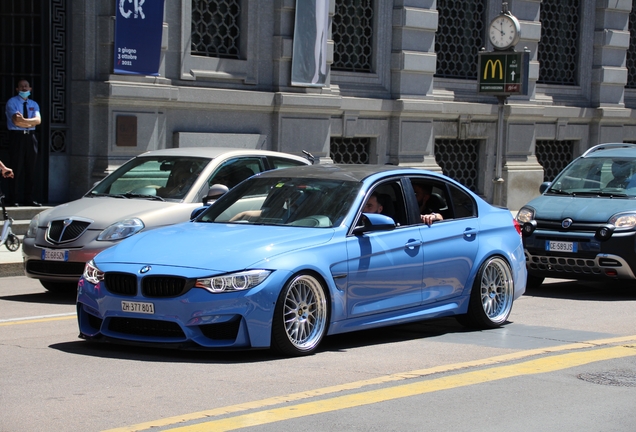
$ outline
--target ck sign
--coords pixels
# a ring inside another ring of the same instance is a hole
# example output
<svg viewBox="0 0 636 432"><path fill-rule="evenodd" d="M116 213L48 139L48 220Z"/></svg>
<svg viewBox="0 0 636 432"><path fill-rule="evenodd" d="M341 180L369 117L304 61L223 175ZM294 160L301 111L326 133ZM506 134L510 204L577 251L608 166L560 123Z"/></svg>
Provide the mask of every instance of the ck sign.
<svg viewBox="0 0 636 432"><path fill-rule="evenodd" d="M123 17L127 19L131 17L131 14L134 19L140 18L145 20L145 15L142 7L146 0L119 0L119 12Z"/></svg>
<svg viewBox="0 0 636 432"><path fill-rule="evenodd" d="M117 10L115 24L114 59L113 71L117 74L158 75L160 66L164 11L164 0L117 0Z"/></svg>

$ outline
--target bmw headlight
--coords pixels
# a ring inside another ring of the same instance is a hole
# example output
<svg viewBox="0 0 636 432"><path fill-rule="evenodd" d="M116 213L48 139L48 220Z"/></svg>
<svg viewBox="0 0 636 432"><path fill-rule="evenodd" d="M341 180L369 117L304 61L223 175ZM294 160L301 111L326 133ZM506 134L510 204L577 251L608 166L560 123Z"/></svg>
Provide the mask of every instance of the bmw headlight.
<svg viewBox="0 0 636 432"><path fill-rule="evenodd" d="M525 208L520 209L516 217L517 221L521 224L532 221L534 218L534 213L535 213L533 209L527 207L523 207Z"/></svg>
<svg viewBox="0 0 636 432"><path fill-rule="evenodd" d="M33 217L30 222L26 234L25 232L25 237L28 238L35 238L37 234L37 230L39 225L39 214Z"/></svg>
<svg viewBox="0 0 636 432"><path fill-rule="evenodd" d="M631 229L636 227L636 213L632 212L627 213L622 213L614 215L610 218L609 223L615 226L617 230L626 230Z"/></svg>
<svg viewBox="0 0 636 432"><path fill-rule="evenodd" d="M93 260L91 260L85 264L85 268L83 274L84 279L91 283L95 285L102 281L104 278L104 274L95 264Z"/></svg>
<svg viewBox="0 0 636 432"><path fill-rule="evenodd" d="M98 241L114 241L124 239L133 235L141 230L145 227L142 221L138 218L132 218L117 222L103 230L97 238Z"/></svg>
<svg viewBox="0 0 636 432"><path fill-rule="evenodd" d="M272 272L268 270L250 270L207 278L196 279L195 287L202 288L212 293L232 292L250 289L255 287L264 281Z"/></svg>

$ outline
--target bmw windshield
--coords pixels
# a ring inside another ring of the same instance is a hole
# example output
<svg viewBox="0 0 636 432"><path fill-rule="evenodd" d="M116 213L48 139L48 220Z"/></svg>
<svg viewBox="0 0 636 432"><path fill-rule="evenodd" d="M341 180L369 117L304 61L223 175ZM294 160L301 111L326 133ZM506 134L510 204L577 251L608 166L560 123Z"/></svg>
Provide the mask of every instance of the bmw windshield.
<svg viewBox="0 0 636 432"><path fill-rule="evenodd" d="M283 225L324 228L337 226L341 224L360 188L362 183L349 181L309 178L257 177L244 182L226 194L197 219L201 222L234 223L268 225Z"/></svg>

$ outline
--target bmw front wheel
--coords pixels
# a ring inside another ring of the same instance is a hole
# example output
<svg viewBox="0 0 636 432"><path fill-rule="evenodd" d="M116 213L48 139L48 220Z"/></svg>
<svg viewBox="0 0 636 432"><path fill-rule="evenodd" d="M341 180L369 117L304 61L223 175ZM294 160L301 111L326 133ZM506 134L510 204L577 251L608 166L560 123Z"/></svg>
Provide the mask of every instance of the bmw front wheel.
<svg viewBox="0 0 636 432"><path fill-rule="evenodd" d="M327 298L323 284L314 276L308 273L302 273L294 276L285 286L279 296L275 309L272 327L272 346L284 355L293 356L308 355L314 353L327 331L329 311Z"/></svg>
<svg viewBox="0 0 636 432"><path fill-rule="evenodd" d="M474 282L471 292L467 314L456 316L459 322L470 327L486 329L500 327L508 318L512 308L514 295L514 284L509 264L500 256L489 258L481 267Z"/></svg>

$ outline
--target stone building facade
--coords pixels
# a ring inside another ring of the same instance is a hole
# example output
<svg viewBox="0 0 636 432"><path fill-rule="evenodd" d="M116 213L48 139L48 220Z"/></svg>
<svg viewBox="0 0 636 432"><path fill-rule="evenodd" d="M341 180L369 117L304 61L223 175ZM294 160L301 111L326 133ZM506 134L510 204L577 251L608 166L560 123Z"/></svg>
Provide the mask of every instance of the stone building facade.
<svg viewBox="0 0 636 432"><path fill-rule="evenodd" d="M49 200L59 202L81 196L93 183L131 157L146 150L190 146L226 146L262 148L299 154L306 149L324 163L335 162L403 165L443 172L466 185L491 202L517 209L537 194L540 183L553 177L563 166L592 145L607 142L636 142L636 38L634 6L630 0L509 0L508 8L521 22L521 38L515 49L530 51L528 94L508 97L503 106L503 142L497 146L499 107L497 97L477 93L477 60L479 49L492 50L485 33L489 22L503 9L500 0L329 0L328 75L325 87L291 86L291 76L296 0L165 0L160 76L113 75L113 49L116 0L68 2L69 68L68 138L63 150L49 157ZM132 138L125 128L131 118L136 126Z"/></svg>

